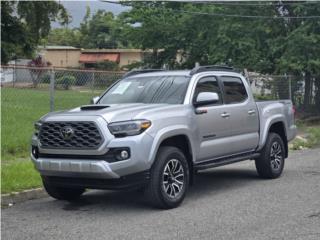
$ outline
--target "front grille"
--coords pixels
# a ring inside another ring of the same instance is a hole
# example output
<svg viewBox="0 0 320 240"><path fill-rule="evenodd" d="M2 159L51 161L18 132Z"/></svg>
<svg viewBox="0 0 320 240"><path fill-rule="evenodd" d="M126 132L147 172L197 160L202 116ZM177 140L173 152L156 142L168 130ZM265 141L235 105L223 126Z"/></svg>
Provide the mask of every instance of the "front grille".
<svg viewBox="0 0 320 240"><path fill-rule="evenodd" d="M42 148L67 149L77 149L81 150L88 149L97 149L102 143L103 139L99 130L94 122L75 122L72 121L68 122L46 122L42 124L39 134L39 138ZM71 129L72 133L66 137L63 133L63 129Z"/></svg>

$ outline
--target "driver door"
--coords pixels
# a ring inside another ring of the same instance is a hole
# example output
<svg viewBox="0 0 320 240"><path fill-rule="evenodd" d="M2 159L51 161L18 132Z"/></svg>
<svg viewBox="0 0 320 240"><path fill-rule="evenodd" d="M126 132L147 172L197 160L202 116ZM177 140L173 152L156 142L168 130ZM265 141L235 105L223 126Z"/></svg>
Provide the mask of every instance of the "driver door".
<svg viewBox="0 0 320 240"><path fill-rule="evenodd" d="M197 99L198 94L202 92L208 92L217 93L219 97L219 101L213 104L206 105L202 106L196 108L195 113L196 124L197 124L199 130L198 134L199 134L200 145L198 157L196 162L213 159L222 156L226 155L230 152L229 147L227 143L227 139L231 133L230 126L231 128L230 119L224 115L225 111L223 106L221 86L215 76L206 76L199 79L194 90L193 101Z"/></svg>

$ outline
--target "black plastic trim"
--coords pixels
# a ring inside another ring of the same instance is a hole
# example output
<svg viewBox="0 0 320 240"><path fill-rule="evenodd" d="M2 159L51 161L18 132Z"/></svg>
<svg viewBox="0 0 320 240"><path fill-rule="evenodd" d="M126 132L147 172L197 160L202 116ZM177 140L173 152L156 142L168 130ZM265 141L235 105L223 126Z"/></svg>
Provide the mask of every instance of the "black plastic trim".
<svg viewBox="0 0 320 240"><path fill-rule="evenodd" d="M238 73L241 72L237 70L232 67L227 66L213 65L208 65L206 66L200 66L193 68L190 72L190 74L191 76L197 73L205 72L210 71L223 71L234 72Z"/></svg>
<svg viewBox="0 0 320 240"><path fill-rule="evenodd" d="M109 163L121 161L129 159L131 156L130 148L126 147L120 147L118 148L110 148L108 152L102 155L80 155L60 154L50 154L38 153L38 157L46 158L50 158L69 159L77 159L96 160L103 160ZM124 150L128 151L129 155L130 156L126 159L120 159L117 157L117 153L121 151Z"/></svg>
<svg viewBox="0 0 320 240"><path fill-rule="evenodd" d="M239 154L231 156L230 156L214 159L209 160L198 163L194 165L194 168L200 170L217 167L230 164L241 161L252 159L254 159L260 156L260 153L254 152L251 152L247 153Z"/></svg>
<svg viewBox="0 0 320 240"><path fill-rule="evenodd" d="M96 104L94 105L84 105L79 108L83 111L92 111L99 110L110 107L109 105Z"/></svg>
<svg viewBox="0 0 320 240"><path fill-rule="evenodd" d="M137 187L144 186L149 183L150 175L150 170L124 176L116 179L81 178L71 177L67 177L45 176L42 175L42 179L48 183L54 186L63 187L72 187L96 189L119 190L124 189L128 189Z"/></svg>

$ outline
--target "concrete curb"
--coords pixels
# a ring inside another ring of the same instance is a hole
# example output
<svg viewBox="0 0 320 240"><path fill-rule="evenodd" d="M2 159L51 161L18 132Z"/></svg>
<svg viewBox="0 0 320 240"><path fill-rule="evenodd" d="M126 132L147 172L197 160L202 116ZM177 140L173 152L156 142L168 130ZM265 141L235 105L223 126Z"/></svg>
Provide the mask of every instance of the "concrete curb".
<svg viewBox="0 0 320 240"><path fill-rule="evenodd" d="M38 189L23 190L25 191L18 192L14 192L7 194L2 194L1 197L1 206L11 206L14 204L23 202L29 200L47 197L49 197L43 188L36 188Z"/></svg>

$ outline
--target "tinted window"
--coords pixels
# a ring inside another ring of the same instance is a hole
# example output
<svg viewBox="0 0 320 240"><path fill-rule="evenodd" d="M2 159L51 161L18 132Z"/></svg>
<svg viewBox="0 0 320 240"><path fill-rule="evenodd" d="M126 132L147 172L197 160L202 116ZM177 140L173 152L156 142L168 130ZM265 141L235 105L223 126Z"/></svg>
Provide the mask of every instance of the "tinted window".
<svg viewBox="0 0 320 240"><path fill-rule="evenodd" d="M156 103L182 104L184 100L186 91L188 86L190 77L182 76L153 76L149 77L140 77L123 79L116 84L103 96L99 102L99 104L109 104L132 103L147 103L145 104Z"/></svg>
<svg viewBox="0 0 320 240"><path fill-rule="evenodd" d="M238 103L243 102L246 98L247 100L247 93L244 85L241 79L236 77L221 77L224 87L224 93L225 103L229 104L234 103Z"/></svg>
<svg viewBox="0 0 320 240"><path fill-rule="evenodd" d="M212 76L208 76L210 77L205 77L199 80L196 87L194 97L194 99L195 101L199 93L204 92L213 92L218 94L219 96L219 102L216 104L220 104L222 103L221 99L221 91L216 78Z"/></svg>

